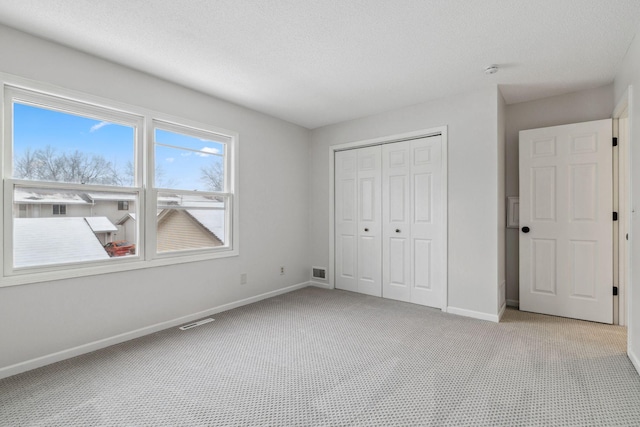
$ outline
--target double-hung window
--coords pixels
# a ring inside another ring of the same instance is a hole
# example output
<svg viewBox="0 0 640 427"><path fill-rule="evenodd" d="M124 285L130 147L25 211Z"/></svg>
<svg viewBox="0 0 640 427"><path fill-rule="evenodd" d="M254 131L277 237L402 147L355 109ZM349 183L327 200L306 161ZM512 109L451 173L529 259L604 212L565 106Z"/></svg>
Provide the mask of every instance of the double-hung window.
<svg viewBox="0 0 640 427"><path fill-rule="evenodd" d="M76 94L62 96L3 82L4 125L2 140L4 196L2 213L3 257L3 275L0 285L78 276L208 259L237 254L237 201L235 155L238 140L235 133L146 110Z"/></svg>
<svg viewBox="0 0 640 427"><path fill-rule="evenodd" d="M4 141L5 164L4 275L17 275L37 271L64 270L78 265L83 266L107 262L111 259L103 245L122 236L116 224L119 214L91 198L94 192L109 195L116 199L125 196L132 199L135 206L140 206L142 182L136 163L136 154L140 145L143 127L141 117L97 106L12 87L5 87L5 109L10 139ZM128 238L135 246L139 240L139 228L135 228ZM19 211L22 205L26 206L26 211ZM139 256L127 254L126 258Z"/></svg>
<svg viewBox="0 0 640 427"><path fill-rule="evenodd" d="M229 249L229 243L232 194L227 172L229 168L228 146L232 141L230 137L217 133L158 120L154 120L152 130L153 134L155 169L153 179L153 194L155 201L155 252L159 257L182 254L209 249Z"/></svg>

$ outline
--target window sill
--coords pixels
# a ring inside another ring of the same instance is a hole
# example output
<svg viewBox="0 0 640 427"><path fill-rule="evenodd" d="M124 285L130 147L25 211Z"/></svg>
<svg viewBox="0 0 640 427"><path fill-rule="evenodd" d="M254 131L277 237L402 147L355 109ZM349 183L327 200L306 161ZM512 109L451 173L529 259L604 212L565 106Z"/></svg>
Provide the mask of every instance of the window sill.
<svg viewBox="0 0 640 427"><path fill-rule="evenodd" d="M223 258L238 256L240 254L236 248L212 253L206 253L178 255L168 256L151 260L135 260L113 263L107 263L83 267L75 266L62 270L56 270L32 272L26 272L9 276L5 276L0 279L0 288L5 287L47 282L59 280L101 275L166 266L188 263L212 260Z"/></svg>

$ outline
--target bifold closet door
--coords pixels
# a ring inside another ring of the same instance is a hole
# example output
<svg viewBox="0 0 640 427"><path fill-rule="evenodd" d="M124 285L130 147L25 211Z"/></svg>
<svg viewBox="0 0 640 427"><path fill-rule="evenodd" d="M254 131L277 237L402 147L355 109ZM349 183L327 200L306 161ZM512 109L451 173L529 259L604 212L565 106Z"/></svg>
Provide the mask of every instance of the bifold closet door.
<svg viewBox="0 0 640 427"><path fill-rule="evenodd" d="M383 177L382 178L383 235L382 249L383 297L441 308L444 271L444 223L442 203L441 135L383 145L382 150Z"/></svg>
<svg viewBox="0 0 640 427"><path fill-rule="evenodd" d="M336 288L363 293L375 296L382 296L381 275L382 242L381 237L381 177L382 173L381 158L381 146L377 146L337 152L335 154L335 241L336 269L335 284Z"/></svg>

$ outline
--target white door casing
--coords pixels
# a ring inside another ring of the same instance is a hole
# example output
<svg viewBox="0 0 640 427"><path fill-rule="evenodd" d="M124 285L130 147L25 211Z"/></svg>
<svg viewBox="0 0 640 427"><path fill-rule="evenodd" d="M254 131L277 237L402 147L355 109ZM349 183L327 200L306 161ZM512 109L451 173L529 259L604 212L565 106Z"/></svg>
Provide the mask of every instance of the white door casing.
<svg viewBox="0 0 640 427"><path fill-rule="evenodd" d="M607 323L613 322L612 181L612 121L608 119L598 121L520 131L520 310Z"/></svg>
<svg viewBox="0 0 640 427"><path fill-rule="evenodd" d="M383 177L382 201L383 211L383 275L382 284L384 297L440 308L442 304L442 291L444 279L444 222L442 204L442 166L441 161L442 137L438 135L429 137L382 145Z"/></svg>
<svg viewBox="0 0 640 427"><path fill-rule="evenodd" d="M353 150L335 152L335 176L336 200L335 207L336 279L335 284L336 288L378 296L382 295L381 282L381 146L376 146Z"/></svg>

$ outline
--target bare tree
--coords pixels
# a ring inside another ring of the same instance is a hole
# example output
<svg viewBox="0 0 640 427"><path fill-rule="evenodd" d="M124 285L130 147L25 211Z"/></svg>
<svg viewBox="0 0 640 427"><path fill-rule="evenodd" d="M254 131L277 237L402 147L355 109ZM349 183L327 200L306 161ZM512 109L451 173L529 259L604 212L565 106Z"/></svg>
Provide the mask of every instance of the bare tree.
<svg viewBox="0 0 640 427"><path fill-rule="evenodd" d="M214 162L205 167L201 167L201 180L209 191L223 191L224 187L224 171L222 162Z"/></svg>
<svg viewBox="0 0 640 427"><path fill-rule="evenodd" d="M102 184L114 184L112 174L112 165L102 155L92 155L90 158L86 153L76 150L73 153L61 156L62 166L63 181L68 182L77 182L85 184L93 183Z"/></svg>
<svg viewBox="0 0 640 427"><path fill-rule="evenodd" d="M37 150L33 153L39 164L38 171L38 179L50 181L62 181L62 176L64 164L65 162L63 157L56 154L56 150L52 146L48 146L43 149Z"/></svg>
<svg viewBox="0 0 640 427"><path fill-rule="evenodd" d="M48 181L57 181L87 184L121 185L127 172L120 173L112 162L107 161L104 156L95 154L91 155L77 150L71 153L58 154L54 147L49 146L33 151L27 149L22 156L15 161L14 174L15 178L34 179Z"/></svg>
<svg viewBox="0 0 640 427"><path fill-rule="evenodd" d="M32 152L30 148L27 148L24 153L20 158L15 161L14 166L14 172L15 176L19 178L30 179L38 179L40 167L40 163L35 152Z"/></svg>

